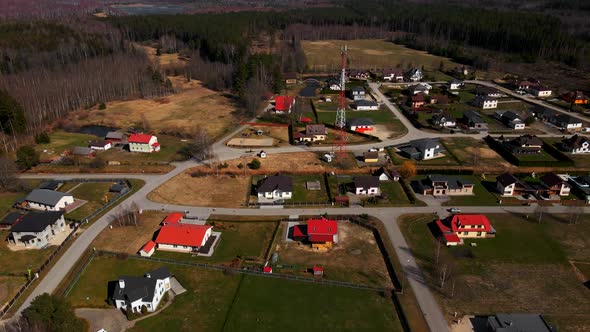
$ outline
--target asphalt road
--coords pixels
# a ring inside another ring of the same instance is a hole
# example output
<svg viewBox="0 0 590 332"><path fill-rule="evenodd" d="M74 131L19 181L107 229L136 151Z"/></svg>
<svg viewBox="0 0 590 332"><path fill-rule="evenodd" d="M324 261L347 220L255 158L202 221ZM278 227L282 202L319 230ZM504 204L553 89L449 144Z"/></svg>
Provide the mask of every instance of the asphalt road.
<svg viewBox="0 0 590 332"><path fill-rule="evenodd" d="M444 208L432 206L407 208L374 208L352 207L348 208L280 209L242 209L210 208L179 205L170 205L153 202L147 199L147 194L176 175L201 163L192 160L175 164L176 168L167 174L69 174L41 175L24 174L22 178L48 178L59 179L88 178L137 178L145 181L144 187L128 197L123 204L137 203L141 209L154 209L170 211L188 211L189 214L206 218L212 213L234 215L308 215L328 213L333 214L356 214L365 213L376 216L383 221L398 256L423 313L432 331L449 331L443 314L424 281L422 273L416 263L396 222L399 215L407 213L431 213L446 214ZM45 276L17 311L17 315L31 303L32 299L41 294L53 292L98 234L107 227L117 208L105 214L79 235L54 266ZM408 129L407 134L402 137L386 140L377 144L373 143L348 147L352 151L362 151L374 146L384 146L401 144L415 139L428 137L432 138L449 136L456 137L466 136L473 137L478 135L444 134L426 132L416 129L401 113L378 89L378 84L370 82L369 86L375 95L382 99L384 104ZM213 145L213 151L219 161L240 158L246 154L246 149L227 148L223 142L244 128L242 126ZM462 207L463 212L482 213L532 213L534 207L519 206L515 207L496 207ZM280 153L304 151L331 151L332 147L310 147L289 146L263 149L270 153ZM510 91L488 82L469 81L467 82L494 87L512 96ZM567 207L551 207L549 213L563 213L567 211ZM537 100L528 100L517 94L515 97L537 104ZM584 213L590 212L586 207ZM543 104L542 106L554 108Z"/></svg>

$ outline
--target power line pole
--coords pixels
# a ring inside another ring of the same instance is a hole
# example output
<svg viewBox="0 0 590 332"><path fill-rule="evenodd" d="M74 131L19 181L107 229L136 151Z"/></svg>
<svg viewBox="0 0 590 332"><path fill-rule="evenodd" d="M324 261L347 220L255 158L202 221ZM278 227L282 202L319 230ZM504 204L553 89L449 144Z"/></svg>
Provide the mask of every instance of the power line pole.
<svg viewBox="0 0 590 332"><path fill-rule="evenodd" d="M336 142L337 150L337 159L342 160L346 158L347 150L346 146L347 144L346 129L345 131L346 123L346 103L345 92L346 70L347 47L346 45L341 48L341 69L340 86L339 103L337 111L336 116L335 126L339 128L338 137Z"/></svg>

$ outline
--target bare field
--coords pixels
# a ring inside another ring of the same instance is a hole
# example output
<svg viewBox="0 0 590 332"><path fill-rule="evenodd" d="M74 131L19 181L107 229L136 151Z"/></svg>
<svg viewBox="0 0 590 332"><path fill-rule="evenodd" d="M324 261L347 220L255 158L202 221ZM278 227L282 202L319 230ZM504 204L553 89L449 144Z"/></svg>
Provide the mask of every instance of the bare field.
<svg viewBox="0 0 590 332"><path fill-rule="evenodd" d="M113 229L105 228L97 237L93 243L93 247L104 250L127 253L134 256L140 250L145 243L153 238L155 232L159 229L159 225L167 213L151 211L146 211L139 216L138 226L119 226L117 223L113 223Z"/></svg>
<svg viewBox="0 0 590 332"><path fill-rule="evenodd" d="M180 58L178 53L173 53L169 54L164 52L162 52L160 56L156 56L157 49L153 47L142 45L135 44L136 47L139 47L145 51L150 61L155 64L160 64L161 66L174 65L184 65L187 61L181 58Z"/></svg>
<svg viewBox="0 0 590 332"><path fill-rule="evenodd" d="M306 56L309 67L318 70L334 70L340 67L340 49L345 43L348 48L349 67L354 68L376 68L395 67L399 65L403 68L409 67L410 65L419 67L423 66L427 70L438 70L441 60L446 68L450 68L458 65L447 58L431 55L425 52L415 50L383 40L370 40L363 39L359 40L345 40L302 41L302 45Z"/></svg>
<svg viewBox="0 0 590 332"><path fill-rule="evenodd" d="M140 99L125 101L116 101L107 103L105 110L94 109L90 111L82 110L72 113L71 118L75 124L82 126L91 124L125 128L131 127L145 120L151 128L157 131L172 131L183 132L188 134L192 133L197 125L201 125L207 128L211 136L218 137L225 133L233 126L238 124L240 119L235 117L236 106L231 99L224 96L222 94L206 88L199 82L194 80L188 83L183 82L182 78L172 77L173 84L182 85L182 91L176 94L156 99Z"/></svg>
<svg viewBox="0 0 590 332"><path fill-rule="evenodd" d="M322 265L325 269L325 279L353 282L380 287L393 287L382 256L371 231L360 226L346 222L338 223L339 242L330 250L326 252L319 252L312 250L310 246L297 242L282 242L276 246L276 250L279 254L281 265L296 265L294 273L308 274L307 270L314 265Z"/></svg>

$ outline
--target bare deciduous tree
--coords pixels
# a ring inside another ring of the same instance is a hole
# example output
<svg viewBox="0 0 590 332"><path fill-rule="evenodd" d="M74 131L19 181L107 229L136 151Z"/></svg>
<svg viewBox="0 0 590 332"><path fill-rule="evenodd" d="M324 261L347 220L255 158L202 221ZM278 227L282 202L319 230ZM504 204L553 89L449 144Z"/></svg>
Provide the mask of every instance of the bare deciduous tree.
<svg viewBox="0 0 590 332"><path fill-rule="evenodd" d="M18 168L15 162L5 157L0 157L0 189L3 191L10 191L17 190L20 182L17 177Z"/></svg>
<svg viewBox="0 0 590 332"><path fill-rule="evenodd" d="M200 125L198 125L195 129L193 141L187 146L187 150L189 155L193 158L198 161L202 161L210 158L212 154L212 141L206 128Z"/></svg>

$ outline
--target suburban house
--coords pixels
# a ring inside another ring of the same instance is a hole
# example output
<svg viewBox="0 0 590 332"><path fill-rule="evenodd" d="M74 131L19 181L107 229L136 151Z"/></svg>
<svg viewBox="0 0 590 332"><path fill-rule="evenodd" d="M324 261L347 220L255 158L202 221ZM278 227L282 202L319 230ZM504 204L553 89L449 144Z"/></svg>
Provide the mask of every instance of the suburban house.
<svg viewBox="0 0 590 332"><path fill-rule="evenodd" d="M421 93L425 94L429 94L429 92L432 88L432 86L426 83L421 83L410 86L408 89L411 95L415 95Z"/></svg>
<svg viewBox="0 0 590 332"><path fill-rule="evenodd" d="M353 108L359 111L367 111L378 110L380 105L376 102L371 100L366 100L362 99L364 100L358 100L354 101L353 106Z"/></svg>
<svg viewBox="0 0 590 332"><path fill-rule="evenodd" d="M365 98L365 90L362 86L354 85L356 86L352 86L350 90L351 96L354 101L360 100L364 100Z"/></svg>
<svg viewBox="0 0 590 332"><path fill-rule="evenodd" d="M568 182L573 186L573 189L577 191L580 195L585 197L586 199L586 204L590 204L590 176L586 175L587 176L571 176L568 178Z"/></svg>
<svg viewBox="0 0 590 332"><path fill-rule="evenodd" d="M187 253L197 252L200 248L206 244L210 237L212 232L212 226L208 225L187 224L179 223L172 223L161 226L155 240L158 250L182 252L189 252Z"/></svg>
<svg viewBox="0 0 590 332"><path fill-rule="evenodd" d="M379 181L379 177L375 176L357 176L353 179L355 191L355 195L380 195L381 193Z"/></svg>
<svg viewBox="0 0 590 332"><path fill-rule="evenodd" d="M571 190L571 185L567 181L567 180L558 175L554 173L549 173L539 178L540 183L547 187L547 194L551 195L568 196Z"/></svg>
<svg viewBox="0 0 590 332"><path fill-rule="evenodd" d="M370 72L363 70L354 70L354 69L349 71L348 76L350 78L359 80L371 78Z"/></svg>
<svg viewBox="0 0 590 332"><path fill-rule="evenodd" d="M455 74L461 76L465 76L469 74L469 69L465 66L457 66L451 71Z"/></svg>
<svg viewBox="0 0 590 332"><path fill-rule="evenodd" d="M88 147L75 146L77 147L73 147L72 151L72 155L79 157L92 158L95 156L95 150L92 149Z"/></svg>
<svg viewBox="0 0 590 332"><path fill-rule="evenodd" d="M274 111L279 114L286 114L291 113L292 108L295 103L295 98L292 96L286 96L280 95L275 97L275 104Z"/></svg>
<svg viewBox="0 0 590 332"><path fill-rule="evenodd" d="M470 181L458 176L445 175L433 174L434 175L429 175L424 179L418 182L418 187L420 190L420 194L437 196L444 195L473 195L474 184Z"/></svg>
<svg viewBox="0 0 590 332"><path fill-rule="evenodd" d="M278 200L285 199L291 199L293 192L293 187L292 180L290 177L283 175L276 175L267 177L259 181L257 185L257 193L258 199Z"/></svg>
<svg viewBox="0 0 590 332"><path fill-rule="evenodd" d="M533 95L537 97L546 97L551 96L552 92L553 91L549 88L545 86L539 85L534 85L527 89L528 92Z"/></svg>
<svg viewBox="0 0 590 332"><path fill-rule="evenodd" d="M285 84L289 85L292 84L296 84L297 82L297 73L293 72L288 72L284 74Z"/></svg>
<svg viewBox="0 0 590 332"><path fill-rule="evenodd" d="M585 136L574 135L561 141L561 149L569 153L576 154L581 154L590 153L590 141Z"/></svg>
<svg viewBox="0 0 590 332"><path fill-rule="evenodd" d="M349 120L348 125L349 129L352 131L363 133L367 131L371 131L374 130L374 126L375 124L373 120L372 119L364 118L355 118L357 119L353 119Z"/></svg>
<svg viewBox="0 0 590 332"><path fill-rule="evenodd" d="M425 99L424 94L418 94L416 95L412 95L409 100L410 104L410 106L414 109L420 108L421 107L425 105Z"/></svg>
<svg viewBox="0 0 590 332"><path fill-rule="evenodd" d="M322 141L326 139L327 134L327 130L324 124L307 124L306 128L304 133L299 132L295 132L293 136L294 140L301 142L311 142Z"/></svg>
<svg viewBox="0 0 590 332"><path fill-rule="evenodd" d="M34 189L24 198L25 207L30 209L50 211L59 211L66 208L69 205L74 203L74 197L69 194L51 190L45 189Z"/></svg>
<svg viewBox="0 0 590 332"><path fill-rule="evenodd" d="M538 82L524 81L520 81L516 83L516 86L517 90L527 90L531 88L539 85L539 83Z"/></svg>
<svg viewBox="0 0 590 332"><path fill-rule="evenodd" d="M163 267L150 272L141 277L133 276L121 276L117 281L111 297L117 309L121 309L133 313L141 313L143 306L149 312L153 312L157 309L160 302L164 296L170 289L170 273L166 267Z"/></svg>
<svg viewBox="0 0 590 332"><path fill-rule="evenodd" d="M402 147L400 149L401 154L406 156L408 158L415 160L427 160L432 159L436 157L442 152L442 149L439 141L435 139L425 138L412 141L410 143L408 146Z"/></svg>
<svg viewBox="0 0 590 332"><path fill-rule="evenodd" d="M89 148L93 150L99 150L104 151L109 149L112 147L112 143L110 141L104 140L94 140L89 143Z"/></svg>
<svg viewBox="0 0 590 332"><path fill-rule="evenodd" d="M495 113L495 117L505 125L515 130L521 130L525 129L526 126L524 120L520 118L517 114L511 111L496 111Z"/></svg>
<svg viewBox="0 0 590 332"><path fill-rule="evenodd" d="M490 97L495 98L499 98L504 97L504 94L497 90L493 88L485 86L477 86L475 93L478 96Z"/></svg>
<svg viewBox="0 0 590 332"><path fill-rule="evenodd" d="M181 212L171 212L165 217L161 224L162 225L173 224L177 224L181 222L184 217L185 214Z"/></svg>
<svg viewBox="0 0 590 332"><path fill-rule="evenodd" d="M120 132L112 131L110 133L109 131L105 137L105 140L112 142L113 144L122 143L125 139L125 134Z"/></svg>
<svg viewBox="0 0 590 332"><path fill-rule="evenodd" d="M379 181L399 181L400 177L400 175L398 171L394 169L390 171L384 167L380 167L379 169L373 172L373 176L374 176L378 177Z"/></svg>
<svg viewBox="0 0 590 332"><path fill-rule="evenodd" d="M533 113L538 119L546 121L550 121L548 120L550 119L555 116L555 115L554 111L551 110L546 108L537 106L533 109Z"/></svg>
<svg viewBox="0 0 590 332"><path fill-rule="evenodd" d="M575 91L571 91L561 96L563 100L576 105L588 104L588 97L581 91L577 90Z"/></svg>
<svg viewBox="0 0 590 332"><path fill-rule="evenodd" d="M378 152L374 151L370 151L368 152L364 152L363 155L363 161L366 163L375 163L379 162L379 156Z"/></svg>
<svg viewBox="0 0 590 332"><path fill-rule="evenodd" d="M486 238L495 237L496 232L486 216L483 215L457 214L452 216L452 218L447 218L444 220L437 220L436 224L443 237L443 240L447 246L454 246L463 244L463 239L468 238Z"/></svg>
<svg viewBox="0 0 590 332"><path fill-rule="evenodd" d="M496 178L496 188L499 193L503 196L516 196L520 195L525 191L526 185L521 181L513 175L509 173L504 173Z"/></svg>
<svg viewBox="0 0 590 332"><path fill-rule="evenodd" d="M453 79L448 82L448 86L449 90L458 90L464 88L464 82L456 79Z"/></svg>
<svg viewBox="0 0 590 332"><path fill-rule="evenodd" d="M327 86L330 90L339 91L341 90L341 84L339 76L338 78L331 78L327 80Z"/></svg>
<svg viewBox="0 0 590 332"><path fill-rule="evenodd" d="M436 95L431 95L429 99L430 104L434 104L445 105L449 104L450 102L449 98L445 95L439 94L434 94Z"/></svg>
<svg viewBox="0 0 590 332"><path fill-rule="evenodd" d="M147 153L156 152L160 151L160 145L156 136L147 134L133 134L128 138L129 148L130 152L140 152Z"/></svg>
<svg viewBox="0 0 590 332"><path fill-rule="evenodd" d="M467 110L469 111L464 112L462 121L467 125L467 127L474 129L483 130L487 130L488 126L487 122L483 119L479 113L472 110Z"/></svg>
<svg viewBox="0 0 590 332"><path fill-rule="evenodd" d="M404 77L403 72L400 68L389 68L383 70L383 78L385 81L398 82L402 82L404 81Z"/></svg>
<svg viewBox="0 0 590 332"><path fill-rule="evenodd" d="M523 135L519 137L505 142L504 141L505 146L514 154L533 154L542 152L543 141L537 137L533 135Z"/></svg>
<svg viewBox="0 0 590 332"><path fill-rule="evenodd" d="M483 109L492 109L497 108L498 101L496 98L488 96L482 96L480 95L475 97L474 102L475 106L476 106Z"/></svg>
<svg viewBox="0 0 590 332"><path fill-rule="evenodd" d="M38 189L45 189L52 190L56 190L63 185L63 183L59 181L55 180L49 180L41 183L38 187Z"/></svg>
<svg viewBox="0 0 590 332"><path fill-rule="evenodd" d="M43 248L49 244L56 234L65 231L64 211L45 211L43 212L30 212L21 217L21 218L12 225L8 239L12 243L19 246L23 246L33 248Z"/></svg>
<svg viewBox="0 0 590 332"><path fill-rule="evenodd" d="M318 219L312 218L307 220L307 225L295 225L292 229L292 239L299 241L308 241L312 244L312 248L322 251L332 248L334 244L338 242L338 228L337 221L328 219L324 217Z"/></svg>
<svg viewBox="0 0 590 332"><path fill-rule="evenodd" d="M492 316L488 316L486 325L487 331L492 332L553 332L557 331L539 314L517 313L509 313L507 314L497 314Z"/></svg>
<svg viewBox="0 0 590 332"><path fill-rule="evenodd" d="M449 113L447 112L441 112L432 116L431 121L434 126L447 128L448 127L455 127L456 125L456 121L454 117Z"/></svg>
<svg viewBox="0 0 590 332"><path fill-rule="evenodd" d="M409 81L418 82L416 81L421 81L423 78L423 74L421 69L417 68L412 68L406 73L406 77Z"/></svg>
<svg viewBox="0 0 590 332"><path fill-rule="evenodd" d="M581 130L583 124L582 121L569 115L565 114L560 114L549 118L549 122L567 131L576 131Z"/></svg>

